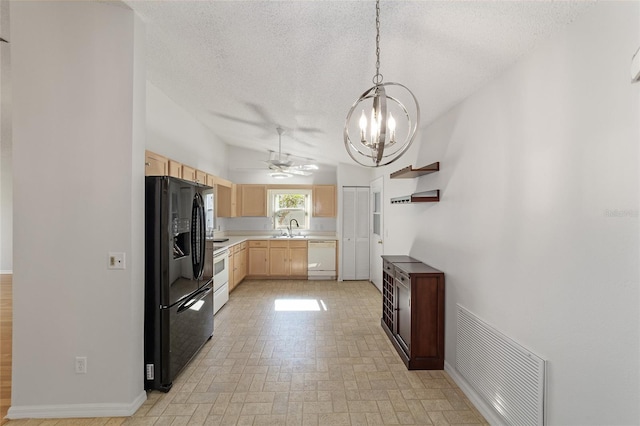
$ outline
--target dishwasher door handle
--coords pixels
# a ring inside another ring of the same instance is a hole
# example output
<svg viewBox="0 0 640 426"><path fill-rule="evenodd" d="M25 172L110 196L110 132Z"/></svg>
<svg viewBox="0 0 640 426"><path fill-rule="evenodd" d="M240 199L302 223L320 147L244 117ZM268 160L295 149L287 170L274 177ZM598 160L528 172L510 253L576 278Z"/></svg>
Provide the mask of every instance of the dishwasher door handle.
<svg viewBox="0 0 640 426"><path fill-rule="evenodd" d="M329 247L336 248L336 242L334 241L309 241L309 247L317 248L324 247L322 248Z"/></svg>

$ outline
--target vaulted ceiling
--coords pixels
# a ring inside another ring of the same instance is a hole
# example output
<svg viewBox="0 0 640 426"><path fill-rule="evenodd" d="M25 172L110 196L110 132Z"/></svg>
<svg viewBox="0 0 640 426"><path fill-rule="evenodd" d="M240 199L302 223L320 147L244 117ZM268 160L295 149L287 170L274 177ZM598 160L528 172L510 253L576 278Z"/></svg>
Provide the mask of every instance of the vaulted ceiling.
<svg viewBox="0 0 640 426"><path fill-rule="evenodd" d="M287 129L282 139L283 151L328 163L351 162L344 149L342 133L346 114L354 101L371 86L375 68L375 1L151 1L129 0L127 4L145 21L147 34L147 66L148 80L189 111L227 144L267 151L278 149L277 125ZM381 71L385 82L399 82L410 88L421 103L421 126L426 125L481 87L539 44L548 42L591 5L588 1L383 1L381 5Z"/></svg>

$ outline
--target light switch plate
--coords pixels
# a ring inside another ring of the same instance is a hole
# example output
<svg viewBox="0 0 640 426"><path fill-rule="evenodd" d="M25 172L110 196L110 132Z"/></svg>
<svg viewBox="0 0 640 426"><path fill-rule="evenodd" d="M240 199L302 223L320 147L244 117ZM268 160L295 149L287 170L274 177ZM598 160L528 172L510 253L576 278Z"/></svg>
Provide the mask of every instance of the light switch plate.
<svg viewBox="0 0 640 426"><path fill-rule="evenodd" d="M125 253L121 252L108 252L108 269L126 269L125 257Z"/></svg>

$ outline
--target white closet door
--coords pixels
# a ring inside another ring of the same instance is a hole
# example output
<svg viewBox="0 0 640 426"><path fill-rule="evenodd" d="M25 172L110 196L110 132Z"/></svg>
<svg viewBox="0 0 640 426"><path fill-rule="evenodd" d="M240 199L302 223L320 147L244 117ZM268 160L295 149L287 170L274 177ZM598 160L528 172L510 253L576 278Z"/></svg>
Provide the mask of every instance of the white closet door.
<svg viewBox="0 0 640 426"><path fill-rule="evenodd" d="M343 235L342 254L343 258L342 271L342 280L354 280L356 276L356 240L355 236L356 226L356 187L343 187Z"/></svg>
<svg viewBox="0 0 640 426"><path fill-rule="evenodd" d="M343 187L343 209L342 280L354 280L369 279L369 187Z"/></svg>

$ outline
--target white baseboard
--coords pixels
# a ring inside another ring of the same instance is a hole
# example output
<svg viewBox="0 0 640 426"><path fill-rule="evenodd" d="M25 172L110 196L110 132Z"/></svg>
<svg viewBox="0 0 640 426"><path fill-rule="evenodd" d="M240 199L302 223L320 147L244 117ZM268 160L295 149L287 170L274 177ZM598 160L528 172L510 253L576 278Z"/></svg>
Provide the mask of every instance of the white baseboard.
<svg viewBox="0 0 640 426"><path fill-rule="evenodd" d="M8 411L6 418L11 419L40 418L62 418L125 417L132 416L146 400L146 393L144 390L130 404L122 403L73 404L57 405L27 406L11 406Z"/></svg>
<svg viewBox="0 0 640 426"><path fill-rule="evenodd" d="M13 271L11 270L0 270L0 275L12 275L13 273Z"/></svg>
<svg viewBox="0 0 640 426"><path fill-rule="evenodd" d="M504 421L499 418L498 415L491 406L486 403L483 398L481 398L469 384L449 363L445 361L445 370L469 399L485 418L490 425L497 426L505 425Z"/></svg>

